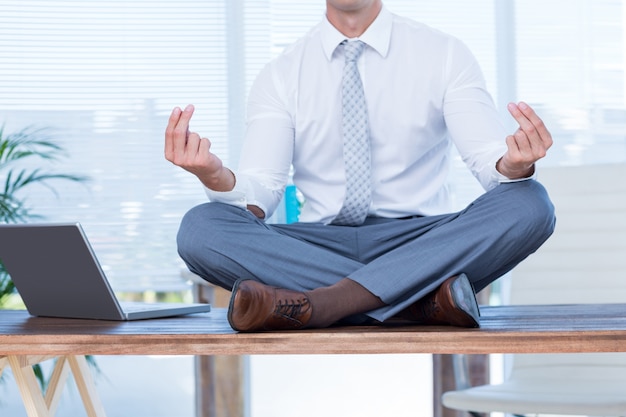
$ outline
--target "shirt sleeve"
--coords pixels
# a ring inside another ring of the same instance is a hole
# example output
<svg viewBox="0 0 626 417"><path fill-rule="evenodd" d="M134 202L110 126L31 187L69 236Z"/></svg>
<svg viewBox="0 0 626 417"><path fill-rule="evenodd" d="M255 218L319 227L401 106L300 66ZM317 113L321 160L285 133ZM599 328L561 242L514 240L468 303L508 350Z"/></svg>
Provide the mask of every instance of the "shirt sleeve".
<svg viewBox="0 0 626 417"><path fill-rule="evenodd" d="M460 41L453 39L450 45L446 71L447 71L448 87L445 94L444 103L444 116L447 128L451 138L465 163L484 188L488 190L493 188L502 182L519 181L509 179L496 170L496 163L503 156L507 149L505 139L508 134L491 96L486 89L486 84L481 70L475 58L466 46Z"/></svg>
<svg viewBox="0 0 626 417"><path fill-rule="evenodd" d="M246 134L244 139L238 168L235 172L236 182L235 188L229 192L217 192L206 189L209 200L235 205L244 208L250 205L258 206L265 214L265 218L269 218L275 210L282 198L288 178L293 152L294 135L293 118L288 110L287 95L275 62L271 62L260 72L251 89L248 100Z"/></svg>

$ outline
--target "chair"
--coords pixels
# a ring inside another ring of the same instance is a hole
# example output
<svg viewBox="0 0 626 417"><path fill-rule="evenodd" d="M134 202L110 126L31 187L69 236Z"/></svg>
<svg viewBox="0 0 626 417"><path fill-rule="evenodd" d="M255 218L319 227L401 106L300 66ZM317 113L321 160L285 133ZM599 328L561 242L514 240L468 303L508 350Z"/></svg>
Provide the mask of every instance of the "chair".
<svg viewBox="0 0 626 417"><path fill-rule="evenodd" d="M539 179L548 189L556 208L557 218L555 234L537 251L511 272L510 304L610 303L626 301L626 164L544 168L539 171ZM502 384L477 386L445 393L442 398L443 405L452 409L469 411L473 415L486 412L499 412L517 415L544 414L606 416L626 416L626 353L591 353L587 354L511 354L512 363L510 373Z"/></svg>

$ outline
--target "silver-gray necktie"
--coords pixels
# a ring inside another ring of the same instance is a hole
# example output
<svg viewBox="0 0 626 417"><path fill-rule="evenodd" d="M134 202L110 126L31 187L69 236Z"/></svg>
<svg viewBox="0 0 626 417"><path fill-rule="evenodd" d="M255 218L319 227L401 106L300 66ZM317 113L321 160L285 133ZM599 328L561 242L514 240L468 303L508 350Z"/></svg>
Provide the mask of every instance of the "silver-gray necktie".
<svg viewBox="0 0 626 417"><path fill-rule="evenodd" d="M371 197L370 152L370 133L368 115L363 87L357 65L357 61L366 45L360 41L344 42L345 58L342 85L342 104L343 120L342 125L344 141L344 147L343 151L346 175L346 191L343 205L339 213L331 223L341 225L357 225L362 224L368 213Z"/></svg>

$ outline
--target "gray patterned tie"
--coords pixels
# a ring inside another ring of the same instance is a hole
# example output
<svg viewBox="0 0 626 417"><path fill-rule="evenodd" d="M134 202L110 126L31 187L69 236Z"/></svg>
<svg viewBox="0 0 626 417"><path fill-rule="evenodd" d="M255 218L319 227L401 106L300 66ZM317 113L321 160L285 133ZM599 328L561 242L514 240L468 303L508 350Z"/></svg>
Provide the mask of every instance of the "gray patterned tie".
<svg viewBox="0 0 626 417"><path fill-rule="evenodd" d="M343 120L342 125L344 140L343 150L346 176L346 191L343 205L339 213L332 222L333 224L354 226L362 224L367 215L371 199L370 160L370 134L368 116L363 87L357 65L357 61L366 45L360 41L344 41L345 61L342 84L342 104Z"/></svg>

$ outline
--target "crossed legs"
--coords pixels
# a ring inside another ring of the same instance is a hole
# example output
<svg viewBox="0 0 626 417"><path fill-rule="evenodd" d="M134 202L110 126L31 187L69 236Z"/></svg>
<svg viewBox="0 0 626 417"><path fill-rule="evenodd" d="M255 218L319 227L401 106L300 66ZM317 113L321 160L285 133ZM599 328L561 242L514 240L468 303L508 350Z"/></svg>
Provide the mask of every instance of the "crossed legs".
<svg viewBox="0 0 626 417"><path fill-rule="evenodd" d="M313 303L312 316L321 311L327 313L329 308L356 299L356 305L320 321L319 328L340 319L361 313L380 322L390 319L436 291L447 279L464 273L477 292L511 269L539 247L552 233L554 226L554 210L544 189L536 180L502 184L481 196L461 212L437 216L419 217L404 220L368 218L363 226L351 227L301 223L286 225L269 225L242 209L218 203L203 204L190 210L183 219L178 237L179 252L190 270L212 283L231 290L238 280L251 280L271 287L304 293L315 301L317 294L324 294Z"/></svg>

